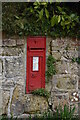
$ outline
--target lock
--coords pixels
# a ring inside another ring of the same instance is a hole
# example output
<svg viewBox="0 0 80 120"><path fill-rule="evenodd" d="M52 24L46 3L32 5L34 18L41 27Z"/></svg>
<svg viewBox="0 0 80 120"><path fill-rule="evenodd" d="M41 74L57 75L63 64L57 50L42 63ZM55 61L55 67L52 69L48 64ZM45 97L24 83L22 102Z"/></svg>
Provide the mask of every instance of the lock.
<svg viewBox="0 0 80 120"><path fill-rule="evenodd" d="M32 76L33 78L36 77L33 73Z"/></svg>

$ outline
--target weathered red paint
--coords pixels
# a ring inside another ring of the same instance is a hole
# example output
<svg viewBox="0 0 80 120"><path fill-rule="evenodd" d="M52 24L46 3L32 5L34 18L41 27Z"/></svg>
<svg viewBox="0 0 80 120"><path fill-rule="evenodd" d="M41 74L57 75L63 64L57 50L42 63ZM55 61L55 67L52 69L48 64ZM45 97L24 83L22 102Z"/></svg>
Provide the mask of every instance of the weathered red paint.
<svg viewBox="0 0 80 120"><path fill-rule="evenodd" d="M27 77L26 75L26 92L29 93L34 90L40 88L45 88L45 69L46 53L46 37L28 37L27 40L27 64L26 69L27 67L26 73ZM35 68L35 61L33 63L33 60L35 60L37 61L37 68Z"/></svg>

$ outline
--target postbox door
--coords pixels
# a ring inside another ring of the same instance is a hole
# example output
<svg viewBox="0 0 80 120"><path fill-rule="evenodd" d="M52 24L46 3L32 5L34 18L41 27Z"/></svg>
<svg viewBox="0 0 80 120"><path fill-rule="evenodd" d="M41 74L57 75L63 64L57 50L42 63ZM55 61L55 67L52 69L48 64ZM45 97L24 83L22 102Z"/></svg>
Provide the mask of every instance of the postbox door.
<svg viewBox="0 0 80 120"><path fill-rule="evenodd" d="M26 86L26 92L29 93L34 90L40 88L45 88L45 64L46 56L45 58L46 48L46 38L44 37L29 37L27 40L27 69L26 74L27 72L26 76L27 74L26 79L27 77Z"/></svg>
<svg viewBox="0 0 80 120"><path fill-rule="evenodd" d="M38 50L36 53L30 52L28 59L28 63L29 61L28 66L28 87L29 93L31 91L39 88L43 88L44 86L45 73L44 72L44 58L43 53L45 52L42 52L42 55L40 55L41 51L39 54Z"/></svg>
<svg viewBox="0 0 80 120"><path fill-rule="evenodd" d="M29 91L31 91L37 88L41 88L41 77L42 79L41 74L41 70L42 72L41 68L42 64L41 66L42 61L42 57L35 56L37 57L33 56L31 57L30 58L30 62L29 75Z"/></svg>

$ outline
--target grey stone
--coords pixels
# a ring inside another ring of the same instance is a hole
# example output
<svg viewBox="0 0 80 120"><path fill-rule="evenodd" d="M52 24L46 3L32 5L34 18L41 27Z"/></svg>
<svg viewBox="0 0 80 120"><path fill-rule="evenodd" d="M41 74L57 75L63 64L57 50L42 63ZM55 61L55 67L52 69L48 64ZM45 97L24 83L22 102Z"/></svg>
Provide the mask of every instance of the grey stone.
<svg viewBox="0 0 80 120"><path fill-rule="evenodd" d="M8 78L13 78L17 76L21 76L23 69L23 61L21 57L17 57L19 58L15 58L5 59L5 77Z"/></svg>
<svg viewBox="0 0 80 120"><path fill-rule="evenodd" d="M2 91L2 107L3 105L2 110L3 115L4 114L8 114L8 105L10 97L10 91L9 91L5 90L7 91Z"/></svg>
<svg viewBox="0 0 80 120"><path fill-rule="evenodd" d="M5 46L16 46L16 40L14 39L3 39L2 41L2 45Z"/></svg>
<svg viewBox="0 0 80 120"><path fill-rule="evenodd" d="M24 45L25 42L24 39L17 39L17 45Z"/></svg>
<svg viewBox="0 0 80 120"><path fill-rule="evenodd" d="M56 66L57 74L68 74L70 72L68 68L69 66L68 67L68 62L62 61L58 62L56 62Z"/></svg>
<svg viewBox="0 0 80 120"><path fill-rule="evenodd" d="M7 90L10 90L10 88L15 86L15 80L13 79L4 79L6 80L2 81L2 87L3 89L7 88Z"/></svg>
<svg viewBox="0 0 80 120"><path fill-rule="evenodd" d="M11 113L13 116L17 116L23 114L24 112L24 106L21 101L17 100L15 102L11 104Z"/></svg>
<svg viewBox="0 0 80 120"><path fill-rule="evenodd" d="M65 89L63 90L67 89L66 90L70 89L68 90L73 89L78 89L77 83L78 85L78 80L77 76L73 75L69 75L63 74L65 75L60 76L62 75L57 75L53 76L53 78L52 82L53 86L54 86L60 89ZM74 80L75 82L74 83L76 84L73 84L73 82Z"/></svg>
<svg viewBox="0 0 80 120"><path fill-rule="evenodd" d="M52 53L53 57L57 60L60 60L61 58L61 53L57 51L52 51Z"/></svg>
<svg viewBox="0 0 80 120"><path fill-rule="evenodd" d="M30 101L28 101L30 102L26 101L24 106L25 112L26 113L42 113L47 111L48 109L48 104L46 98L38 96L34 95L36 96L31 95L30 97Z"/></svg>
<svg viewBox="0 0 80 120"><path fill-rule="evenodd" d="M63 51L63 56L69 59L75 58L78 57L78 51L69 50L67 51Z"/></svg>
<svg viewBox="0 0 80 120"><path fill-rule="evenodd" d="M13 115L19 115L23 113L28 113L26 114L30 113L30 114L34 113L38 112L36 113L41 113L47 111L48 109L48 103L46 99L46 98L34 95L30 94L24 94L23 89L22 87L18 86L17 85L13 93L11 104L10 107L11 105L11 113L13 113ZM18 108L19 106L19 110L18 112Z"/></svg>
<svg viewBox="0 0 80 120"><path fill-rule="evenodd" d="M18 56L22 54L23 54L24 50L23 52L23 47L5 47L2 52L2 56Z"/></svg>

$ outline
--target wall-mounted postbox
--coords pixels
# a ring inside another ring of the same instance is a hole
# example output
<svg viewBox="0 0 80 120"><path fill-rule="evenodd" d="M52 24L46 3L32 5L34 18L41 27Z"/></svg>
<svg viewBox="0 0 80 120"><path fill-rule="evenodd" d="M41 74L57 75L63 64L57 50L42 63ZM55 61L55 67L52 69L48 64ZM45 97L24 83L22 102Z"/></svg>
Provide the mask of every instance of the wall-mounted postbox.
<svg viewBox="0 0 80 120"><path fill-rule="evenodd" d="M26 69L27 74L26 72L27 75L26 78L27 76L26 81L26 92L28 93L36 89L41 88L45 88L45 68L46 52L46 37L28 37L27 40L27 68L26 66L27 70Z"/></svg>

